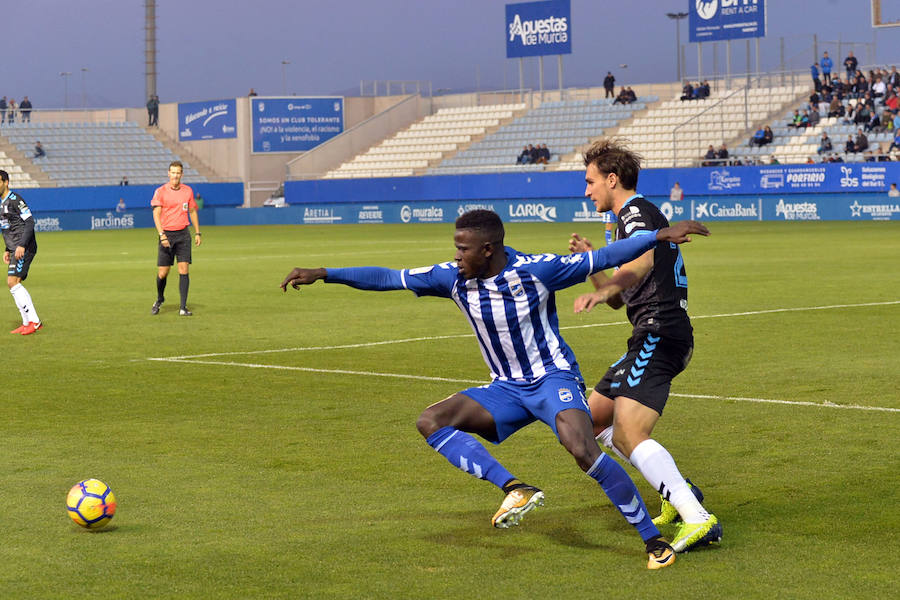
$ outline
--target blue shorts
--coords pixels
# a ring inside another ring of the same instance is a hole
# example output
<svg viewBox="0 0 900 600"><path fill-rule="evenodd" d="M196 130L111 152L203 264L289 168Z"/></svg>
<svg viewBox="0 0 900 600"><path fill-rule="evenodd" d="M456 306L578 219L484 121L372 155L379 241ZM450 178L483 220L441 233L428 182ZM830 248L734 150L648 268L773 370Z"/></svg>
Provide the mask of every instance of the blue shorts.
<svg viewBox="0 0 900 600"><path fill-rule="evenodd" d="M534 382L526 383L496 380L484 386L470 388L459 392L473 399L485 408L492 416L496 425L496 438L487 440L498 444L520 429L538 419L548 425L558 437L556 422L557 414L564 410L575 408L583 411L590 416L590 411L586 401L583 381L571 372L562 371L549 374Z"/></svg>

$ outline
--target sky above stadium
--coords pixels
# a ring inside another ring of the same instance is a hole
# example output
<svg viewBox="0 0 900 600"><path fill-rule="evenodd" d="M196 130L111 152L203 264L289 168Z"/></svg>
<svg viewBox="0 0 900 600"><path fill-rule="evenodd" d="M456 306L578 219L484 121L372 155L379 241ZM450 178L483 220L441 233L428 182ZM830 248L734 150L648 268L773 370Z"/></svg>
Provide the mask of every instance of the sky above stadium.
<svg viewBox="0 0 900 600"><path fill-rule="evenodd" d="M251 86L261 95L302 95L359 94L360 80L428 81L435 92L505 89L519 87L518 60L505 58L505 0L345 0L334 2L291 0L257 0L245 3L205 0L157 0L158 93L162 102L216 99L246 95ZM145 104L144 0L35 0L5 3L0 94L19 100L27 94L36 108L138 106ZM675 24L664 13L686 11L691 0L571 0L573 54L563 56L564 87L599 85L609 69L621 84L675 81ZM762 70L778 69L782 36L788 67L807 69L812 60L813 34L818 34L819 48L837 52L837 41L856 43L855 53L864 63L869 56L879 63L900 62L900 28L872 30L869 0L768 0L768 34L761 42ZM732 42L732 72L743 72L746 67L745 41ZM538 89L538 59L524 60L525 87ZM557 87L557 58L544 57L545 89ZM689 44L686 50L687 74L697 74L697 45ZM710 76L714 63L711 44L704 44L703 72ZM900 0L883 0L886 16L900 17ZM721 43L716 60L719 72L725 71L725 43ZM688 43L687 22L681 23L681 43Z"/></svg>

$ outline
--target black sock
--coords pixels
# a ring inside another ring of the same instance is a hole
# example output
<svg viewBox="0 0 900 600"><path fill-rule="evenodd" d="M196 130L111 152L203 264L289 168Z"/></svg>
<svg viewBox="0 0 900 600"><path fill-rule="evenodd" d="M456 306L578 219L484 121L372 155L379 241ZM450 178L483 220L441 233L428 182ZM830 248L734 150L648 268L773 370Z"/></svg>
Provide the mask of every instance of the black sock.
<svg viewBox="0 0 900 600"><path fill-rule="evenodd" d="M181 309L186 309L186 302L188 294L189 284L189 274L179 274L179 285L181 304Z"/></svg>
<svg viewBox="0 0 900 600"><path fill-rule="evenodd" d="M158 298L157 302L160 303L164 302L164 293L167 281L165 277L161 278L157 275L156 284L158 294Z"/></svg>

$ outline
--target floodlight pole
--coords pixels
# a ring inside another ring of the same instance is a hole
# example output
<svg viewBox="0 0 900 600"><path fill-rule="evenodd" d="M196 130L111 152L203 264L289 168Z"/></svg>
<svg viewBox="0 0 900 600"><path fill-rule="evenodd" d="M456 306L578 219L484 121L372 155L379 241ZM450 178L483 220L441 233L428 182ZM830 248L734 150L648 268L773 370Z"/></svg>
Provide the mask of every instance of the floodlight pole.
<svg viewBox="0 0 900 600"><path fill-rule="evenodd" d="M676 13L666 13L667 17L675 21L676 31L676 65L677 81L681 82L683 73L683 69L681 61L681 54L680 49L681 45L680 40L680 21L688 16L688 13L684 12L678 12Z"/></svg>
<svg viewBox="0 0 900 600"><path fill-rule="evenodd" d="M286 88L286 66L292 63L286 59L281 61L282 69L282 92L285 97L287 95Z"/></svg>
<svg viewBox="0 0 900 600"><path fill-rule="evenodd" d="M73 74L70 72L60 72L59 75L63 78L64 82L64 108L68 109L68 77Z"/></svg>

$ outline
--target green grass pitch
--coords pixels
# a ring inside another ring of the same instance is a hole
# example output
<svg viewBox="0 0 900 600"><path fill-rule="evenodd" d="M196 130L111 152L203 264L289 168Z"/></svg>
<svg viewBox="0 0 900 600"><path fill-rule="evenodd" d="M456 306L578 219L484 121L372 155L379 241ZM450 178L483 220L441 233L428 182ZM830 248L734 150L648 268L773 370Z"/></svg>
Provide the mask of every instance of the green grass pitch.
<svg viewBox="0 0 900 600"><path fill-rule="evenodd" d="M0 439L1 588L8 598L697 598L880 598L896 593L896 567L890 562L897 540L900 409L900 223L753 223L711 223L713 235L684 246L696 340L694 362L674 383L672 397L654 436L671 450L684 474L700 484L726 532L722 547L681 555L673 567L649 573L639 538L542 424L531 425L491 451L519 477L545 489L548 505L529 514L518 529L494 530L489 520L502 498L498 490L451 467L420 438L413 425L422 408L488 376L468 327L452 302L399 292L373 293L322 283L285 294L277 287L292 266L419 266L452 259L452 225L205 227L203 245L195 250L189 303L195 317L178 317L178 276L170 277L167 302L156 318L148 313L155 296L155 236L153 230L39 233L39 253L26 283L46 328L29 338L4 334L3 433ZM571 300L588 285L559 293L560 322L590 385L621 355L629 330L623 312L600 307L588 315L571 314ZM91 533L72 524L64 511L65 494L72 484L90 476L107 481L119 499L118 513L108 529ZM508 224L507 243L521 250L564 252L572 224ZM10 297L0 307L7 331L17 325L18 313ZM659 500L641 476L629 467L652 512ZM579 224L580 232L601 241L601 227Z"/></svg>

